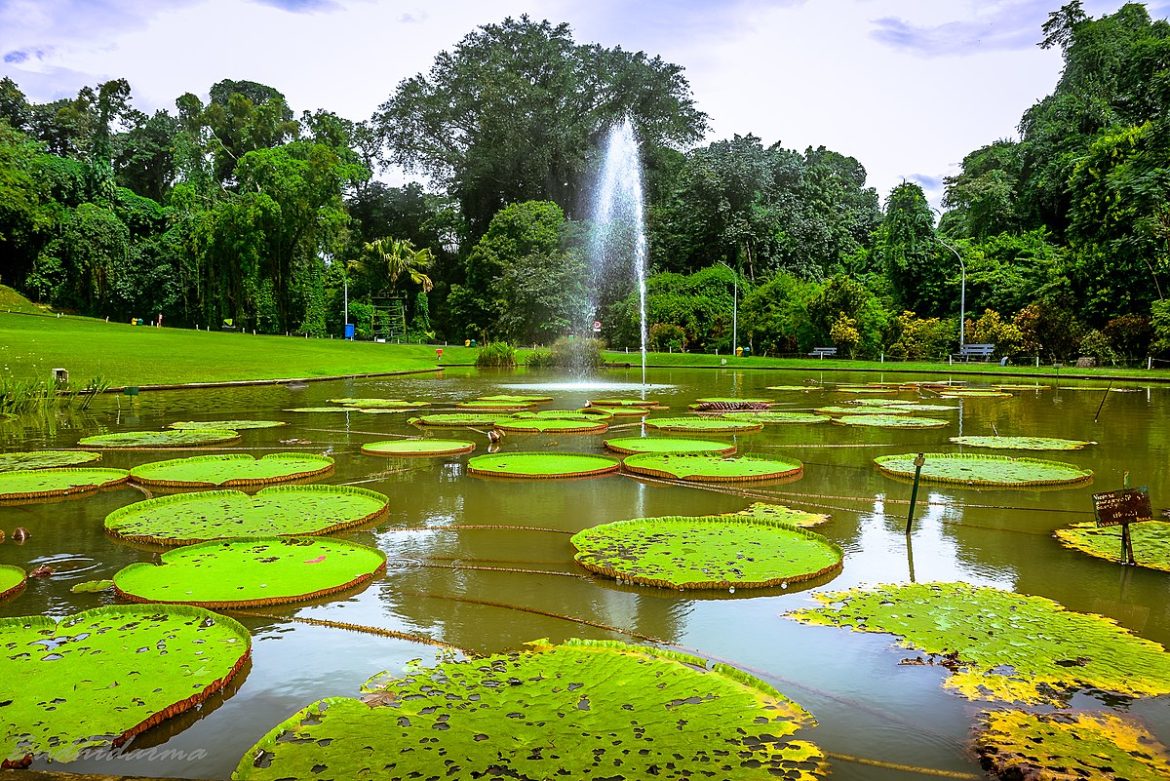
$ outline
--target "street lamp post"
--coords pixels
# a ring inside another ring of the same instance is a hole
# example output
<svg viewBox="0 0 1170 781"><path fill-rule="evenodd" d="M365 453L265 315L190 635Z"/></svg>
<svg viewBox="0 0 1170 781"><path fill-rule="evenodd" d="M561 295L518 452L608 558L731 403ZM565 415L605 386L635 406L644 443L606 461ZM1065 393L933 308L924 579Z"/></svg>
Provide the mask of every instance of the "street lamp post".
<svg viewBox="0 0 1170 781"><path fill-rule="evenodd" d="M965 264L960 254L956 248L944 240L936 233L935 237L937 241L952 252L955 256L959 263L961 271L961 287L960 310L959 333L959 341L960 351L962 351L965 341ZM941 221L941 216L937 210L932 207L930 210L940 217Z"/></svg>

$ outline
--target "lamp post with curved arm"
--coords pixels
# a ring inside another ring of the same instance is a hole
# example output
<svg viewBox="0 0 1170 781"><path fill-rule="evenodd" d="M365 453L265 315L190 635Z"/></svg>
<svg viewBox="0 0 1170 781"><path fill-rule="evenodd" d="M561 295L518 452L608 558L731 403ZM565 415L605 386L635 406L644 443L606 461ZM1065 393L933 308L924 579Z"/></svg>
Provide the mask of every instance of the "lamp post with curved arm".
<svg viewBox="0 0 1170 781"><path fill-rule="evenodd" d="M965 264L958 250L952 245L944 240L936 233L935 237L937 241L952 252L955 256L959 263L961 271L961 291L960 306L959 339L960 353L965 345ZM938 215L940 213L932 207L931 211Z"/></svg>

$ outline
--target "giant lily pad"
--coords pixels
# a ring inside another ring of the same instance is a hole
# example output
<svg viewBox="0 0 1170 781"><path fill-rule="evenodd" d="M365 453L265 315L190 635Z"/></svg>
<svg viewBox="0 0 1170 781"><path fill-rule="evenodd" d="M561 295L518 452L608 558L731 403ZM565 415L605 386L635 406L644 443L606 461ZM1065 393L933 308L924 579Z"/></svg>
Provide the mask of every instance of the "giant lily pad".
<svg viewBox="0 0 1170 781"><path fill-rule="evenodd" d="M5 453L0 454L0 472L31 470L49 468L58 468L75 466L90 463L101 458L100 453L79 451L28 451Z"/></svg>
<svg viewBox="0 0 1170 781"><path fill-rule="evenodd" d="M689 409L705 411L765 410L774 403L771 399L757 398L711 397L696 399L694 404L689 405Z"/></svg>
<svg viewBox="0 0 1170 781"><path fill-rule="evenodd" d="M782 392L805 391L822 390L821 386L813 385L784 385L768 386L764 389L768 390Z"/></svg>
<svg viewBox="0 0 1170 781"><path fill-rule="evenodd" d="M420 438L405 439L370 442L362 445L361 452L367 455L398 457L432 457L465 454L474 451L476 447L475 443L459 440Z"/></svg>
<svg viewBox="0 0 1170 781"><path fill-rule="evenodd" d="M124 568L113 576L117 596L137 602L186 603L213 608L230 608L273 605L314 599L355 587L385 571L386 557L381 551L351 542L329 538L254 538L212 541L175 549L162 554L158 563L135 563Z"/></svg>
<svg viewBox="0 0 1170 781"><path fill-rule="evenodd" d="M1170 777L1170 758L1165 747L1138 722L1110 713L1035 714L1017 710L1003 710L987 713L984 726L976 740L976 748L984 768L1004 779L1035 779L1039 781L1081 781L1086 778L1104 781L1163 781Z"/></svg>
<svg viewBox="0 0 1170 781"><path fill-rule="evenodd" d="M805 412L765 411L733 411L724 413L722 417L734 420L762 423L766 425L781 424L810 424L830 422L831 416Z"/></svg>
<svg viewBox="0 0 1170 781"><path fill-rule="evenodd" d="M497 402L523 404L531 404L544 403L553 401L553 397L549 396L539 395L509 394L499 394L480 397L476 400L488 402Z"/></svg>
<svg viewBox="0 0 1170 781"><path fill-rule="evenodd" d="M418 401L411 401L399 399L367 398L357 398L347 397L326 400L332 403L336 403L348 407L354 407L364 409L398 409L405 410L428 406L430 402Z"/></svg>
<svg viewBox="0 0 1170 781"><path fill-rule="evenodd" d="M251 495L235 490L218 490L159 497L138 502L113 511L105 518L105 529L110 535L134 541L172 546L190 544L216 539L250 537L320 535L370 522L385 513L389 502L384 494L358 487L322 485L272 486Z"/></svg>
<svg viewBox="0 0 1170 781"><path fill-rule="evenodd" d="M648 399L614 398L592 399L587 403L592 406L611 407L650 407L659 406L655 400Z"/></svg>
<svg viewBox="0 0 1170 781"><path fill-rule="evenodd" d="M704 440L658 437L625 437L606 440L604 444L607 449L624 454L651 453L701 453L721 455L730 455L736 451L736 445Z"/></svg>
<svg viewBox="0 0 1170 781"><path fill-rule="evenodd" d="M466 412L464 413L441 413L425 415L410 421L419 425L431 427L446 427L453 428L470 427L474 428L493 427L500 416L483 413Z"/></svg>
<svg viewBox="0 0 1170 781"><path fill-rule="evenodd" d="M513 453L475 456L468 460L468 472L475 474L514 478L542 478L546 479L593 476L616 472L620 466L619 462L602 456L576 453L545 452L541 453Z"/></svg>
<svg viewBox="0 0 1170 781"><path fill-rule="evenodd" d="M850 426L916 429L939 428L949 425L948 421L935 418L920 417L903 414L871 414L867 415L847 415L834 420L834 424Z"/></svg>
<svg viewBox="0 0 1170 781"><path fill-rule="evenodd" d="M1119 562L1122 548L1120 526L1100 527L1090 521L1055 530L1054 534L1063 545L1094 557ZM1158 521L1147 521L1130 524L1131 541L1137 566L1163 571L1170 572L1170 523Z"/></svg>
<svg viewBox="0 0 1170 781"><path fill-rule="evenodd" d="M46 469L15 471L0 473L0 502L14 502L87 493L126 482L131 474L125 470L105 468L53 468Z"/></svg>
<svg viewBox="0 0 1170 781"><path fill-rule="evenodd" d="M753 516L721 516L645 518L607 523L578 532L570 539L577 551L574 559L586 569L626 582L679 589L759 588L814 579L840 569L843 556L841 549L820 535L784 523Z"/></svg>
<svg viewBox="0 0 1170 781"><path fill-rule="evenodd" d="M712 456L681 454L637 454L624 459L623 468L637 474L701 482L738 482L764 480L798 476L803 472L803 466L800 461L793 459L767 459L747 457L727 458Z"/></svg>
<svg viewBox="0 0 1170 781"><path fill-rule="evenodd" d="M877 408L855 405L828 405L813 409L814 414L833 416L870 416L878 414L889 415L910 415L910 410L903 411L902 407L898 405L883 406L878 413Z"/></svg>
<svg viewBox="0 0 1170 781"><path fill-rule="evenodd" d="M320 475L333 470L333 459L325 456L302 453L273 453L257 459L248 454L226 454L173 459L149 463L132 468L130 475L134 481L146 485L180 487L226 486L242 486L284 482Z"/></svg>
<svg viewBox="0 0 1170 781"><path fill-rule="evenodd" d="M144 448L186 448L206 446L231 442L240 439L240 435L237 431L217 429L197 429L183 430L170 429L157 431L123 432L85 437L79 440L79 446L90 448L113 448L130 450Z"/></svg>
<svg viewBox="0 0 1170 781"><path fill-rule="evenodd" d="M921 478L930 482L1012 487L1073 484L1090 480L1094 472L1068 463L1036 459L993 455L926 453ZM914 461L916 453L875 457L874 462L883 473L900 477L913 477L915 472Z"/></svg>
<svg viewBox="0 0 1170 781"><path fill-rule="evenodd" d="M944 685L968 698L1064 706L1072 694L1084 688L1130 697L1170 695L1170 655L1159 644L1134 636L1106 617L1069 611L1052 600L959 583L925 583L882 586L871 590L853 589L845 592L813 595L826 606L793 612L789 616L808 624L852 628L856 631L889 633L901 637L900 645L930 654L954 673Z"/></svg>
<svg viewBox="0 0 1170 781"><path fill-rule="evenodd" d="M970 399L985 398L1001 398L1012 397L1011 393L995 390L963 389L957 390L944 390L939 393L940 397L945 398L966 398Z"/></svg>
<svg viewBox="0 0 1170 781"><path fill-rule="evenodd" d="M120 606L99 607L60 620L38 616L0 618L0 680L4 680L4 707L0 707L1 756L14 765L45 756L57 761L71 761L84 749L121 745L125 740L173 716L195 707L229 682L248 659L251 643L248 631L235 620L192 606Z"/></svg>
<svg viewBox="0 0 1170 781"><path fill-rule="evenodd" d="M764 427L761 422L728 419L723 417L715 418L693 417L654 418L644 422L648 428L666 431L698 432L711 433L743 433L760 430Z"/></svg>
<svg viewBox="0 0 1170 781"><path fill-rule="evenodd" d="M603 420L586 420L559 418L520 417L505 417L496 420L496 427L503 431L526 433L543 433L547 432L564 433L591 433L602 432L608 429L608 423Z"/></svg>
<svg viewBox="0 0 1170 781"><path fill-rule="evenodd" d="M472 400L461 402L454 405L458 408L463 409L483 411L503 411L501 412L527 410L532 408L535 404L528 402L512 402L498 401Z"/></svg>
<svg viewBox="0 0 1170 781"><path fill-rule="evenodd" d="M950 437L951 442L961 445L984 448L995 449L1043 450L1079 450L1095 442L1043 437L976 436Z"/></svg>
<svg viewBox="0 0 1170 781"><path fill-rule="evenodd" d="M285 426L287 423L282 421L268 420L237 419L237 420L187 421L170 423L168 428L184 430L194 430L213 429L235 431L251 429L259 429Z"/></svg>
<svg viewBox="0 0 1170 781"><path fill-rule="evenodd" d="M587 420L592 421L607 420L613 417L613 413L600 408L587 408L583 410L562 410L558 409L533 411L523 411L517 412L506 418L507 420L540 419Z"/></svg>
<svg viewBox="0 0 1170 781"><path fill-rule="evenodd" d="M389 704L373 708L356 699L332 698L310 705L270 732L244 756L232 777L237 781L324 778L360 781L419 778L607 779L611 781L714 778L742 781L813 781L828 774L823 755L814 744L786 739L814 722L807 712L768 685L738 670L674 652L610 642L571 640L561 645L533 644L536 650L447 663L400 678L378 681Z"/></svg>
<svg viewBox="0 0 1170 781"><path fill-rule="evenodd" d="M14 596L22 591L26 583L26 573L22 568L10 565L0 565L0 600Z"/></svg>
<svg viewBox="0 0 1170 781"><path fill-rule="evenodd" d="M743 516L774 521L788 526L813 527L826 523L832 519L829 515L794 509L786 506L761 502L757 502L738 512L725 515Z"/></svg>

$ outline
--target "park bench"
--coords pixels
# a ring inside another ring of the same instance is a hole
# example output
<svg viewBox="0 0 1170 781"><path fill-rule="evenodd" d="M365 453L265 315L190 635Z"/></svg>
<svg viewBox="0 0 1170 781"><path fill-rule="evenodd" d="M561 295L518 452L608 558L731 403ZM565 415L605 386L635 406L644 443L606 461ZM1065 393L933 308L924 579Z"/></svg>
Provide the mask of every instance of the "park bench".
<svg viewBox="0 0 1170 781"><path fill-rule="evenodd" d="M808 355L811 357L817 357L822 359L826 357L835 357L839 349L835 347L814 347L812 351Z"/></svg>
<svg viewBox="0 0 1170 781"><path fill-rule="evenodd" d="M969 361L973 357L980 358L987 360L991 358L995 349L995 345L990 343L971 343L960 346L959 357Z"/></svg>

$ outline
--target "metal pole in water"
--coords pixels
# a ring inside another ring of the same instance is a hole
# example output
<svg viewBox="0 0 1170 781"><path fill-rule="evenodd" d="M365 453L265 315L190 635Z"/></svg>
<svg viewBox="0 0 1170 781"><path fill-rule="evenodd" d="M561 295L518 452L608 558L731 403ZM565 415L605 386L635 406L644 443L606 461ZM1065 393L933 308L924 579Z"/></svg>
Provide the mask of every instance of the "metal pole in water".
<svg viewBox="0 0 1170 781"><path fill-rule="evenodd" d="M918 493L921 471L925 461L924 454L920 452L914 460L915 472L905 533L908 538L911 534L916 502Z"/></svg>

